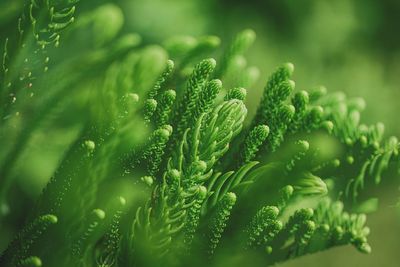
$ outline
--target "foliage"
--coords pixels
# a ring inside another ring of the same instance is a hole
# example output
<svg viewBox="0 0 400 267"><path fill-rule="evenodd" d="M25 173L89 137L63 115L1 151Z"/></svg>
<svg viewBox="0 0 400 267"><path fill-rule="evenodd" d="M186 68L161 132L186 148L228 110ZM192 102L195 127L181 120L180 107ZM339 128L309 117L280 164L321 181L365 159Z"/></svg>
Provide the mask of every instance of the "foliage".
<svg viewBox="0 0 400 267"><path fill-rule="evenodd" d="M75 1L32 0L27 4L14 33L4 40L3 69L1 76L1 129L3 152L0 163L0 187L1 221L14 211L13 196L14 172L35 135L42 135L55 126L69 133L60 161L38 200L34 210L26 217L27 223L2 254L1 266L198 266L217 266L221 259L234 266L257 259L258 264L268 265L340 245L352 244L361 252L370 253L365 213L374 211L370 196L362 190L372 182L379 184L384 173L392 168L399 168L399 141L394 137L384 139L382 124L368 126L360 122L360 114L365 105L361 99L347 99L343 93L328 94L323 87L308 91L297 90L293 79L294 65L288 62L277 68L269 77L254 118L248 118L245 102L247 91L256 82L258 71L243 64L244 55L255 40L255 33L251 30L244 30L218 55L220 41L215 35L199 38L173 37L161 46L141 44L141 36L121 33L123 17L117 6L105 5L80 15L81 19L74 23ZM227 259L226 250L235 255ZM70 56L66 60L60 51ZM106 21L107 27L98 29Z"/></svg>

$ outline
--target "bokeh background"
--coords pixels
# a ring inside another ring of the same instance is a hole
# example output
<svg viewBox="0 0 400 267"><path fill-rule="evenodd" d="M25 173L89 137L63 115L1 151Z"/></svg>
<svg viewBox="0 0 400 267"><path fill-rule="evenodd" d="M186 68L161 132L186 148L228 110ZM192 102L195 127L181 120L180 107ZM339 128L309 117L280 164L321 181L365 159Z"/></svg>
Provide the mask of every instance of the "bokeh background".
<svg viewBox="0 0 400 267"><path fill-rule="evenodd" d="M351 96L362 96L368 105L362 117L366 123L381 121L386 125L386 134L400 136L399 108L400 90L400 0L301 0L297 1L286 0L116 0L111 2L120 7L125 19L123 31L139 33L143 38L144 44L157 44L174 35L188 35L196 37L206 35L216 35L221 37L223 47L239 31L249 27L257 32L257 40L254 46L247 54L249 64L260 67L260 78L258 84L249 90L248 104L251 113L254 110L268 75L279 64L290 61L295 64L295 74L296 88L309 89L323 84L330 91L342 91ZM370 255L362 255L350 246L337 248L284 263L278 266L389 266L399 266L400 232L400 213L396 203L400 194L398 190L398 181L389 177L379 189L372 189L380 196L379 211L369 216L369 224L372 230L370 242L374 252ZM49 139L48 156L44 155L32 164L29 182L21 178L20 185L23 191L26 187L26 195L21 196L24 201L33 201L48 177L52 168L43 166L56 165L57 141ZM0 3L0 24L5 27L13 22L18 15L24 2L23 0L6 1ZM92 0L82 2L78 13L87 11L94 7L111 1ZM8 239L7 230L1 232L4 240ZM27 156L27 161L35 158ZM39 161L46 158L46 162Z"/></svg>

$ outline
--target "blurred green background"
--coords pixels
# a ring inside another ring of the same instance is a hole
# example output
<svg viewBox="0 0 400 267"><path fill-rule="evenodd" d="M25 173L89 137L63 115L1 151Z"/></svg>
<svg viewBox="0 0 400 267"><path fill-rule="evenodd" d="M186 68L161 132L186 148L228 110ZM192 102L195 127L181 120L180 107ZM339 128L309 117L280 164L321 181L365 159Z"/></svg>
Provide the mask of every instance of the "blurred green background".
<svg viewBox="0 0 400 267"><path fill-rule="evenodd" d="M248 64L260 67L260 80L254 88L249 88L248 105L250 112L254 111L264 84L269 74L278 65L288 61L293 62L296 68L294 78L298 89L309 89L323 84L330 91L343 91L350 96L362 96L368 105L362 117L366 123L380 121L386 124L386 134L400 136L400 126L398 122L400 89L400 0L301 0L297 1L285 0L266 1L257 0L116 0L112 2L120 6L125 18L124 31L140 33L145 44L159 43L174 35L188 35L197 37L204 35L216 35L221 37L223 47L239 31L249 27L257 32L257 44L247 53ZM337 248L282 264L279 266L399 266L400 232L400 211L395 206L398 196L398 182L394 178L386 180L377 193L381 198L379 211L369 217L369 225L372 230L370 242L373 248L373 255L362 255L350 246ZM30 164L30 182L21 181L21 185L31 192L32 187L37 187L36 194L40 193L40 187L51 174L52 169L42 167L55 165L59 158L54 156L63 146L57 147L57 140L53 140L51 135L46 137L46 143L51 144L46 150L48 154ZM2 25L12 25L25 1L18 0L0 2L0 21ZM77 11L79 20L79 13L93 9L93 6L111 1L82 1ZM22 201L33 201L35 195L22 196ZM28 155L25 160L36 160ZM53 161L40 162L41 158Z"/></svg>

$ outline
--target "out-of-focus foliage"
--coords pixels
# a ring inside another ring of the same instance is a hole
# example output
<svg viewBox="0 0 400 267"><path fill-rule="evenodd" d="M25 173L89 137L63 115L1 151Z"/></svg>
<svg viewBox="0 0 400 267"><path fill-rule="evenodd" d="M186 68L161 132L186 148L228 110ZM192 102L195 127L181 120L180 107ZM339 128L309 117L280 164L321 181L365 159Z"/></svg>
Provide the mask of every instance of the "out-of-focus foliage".
<svg viewBox="0 0 400 267"><path fill-rule="evenodd" d="M256 1L227 3L223 1L116 1L112 4L101 1L32 0L28 1L6 1L1 4L0 36L2 41L1 97L0 210L2 263L6 266L123 266L196 265L235 266L251 260L256 264L272 264L347 243L366 253L372 251L366 239L369 234L365 214L377 210L378 198L370 185L381 183L383 173L390 179L398 172L399 143L395 137L387 138L383 132L383 123L371 124L382 116L393 134L400 128L391 117L396 105L382 105L382 99L393 99L399 55L390 21L384 8L398 9L397 3L370 3L377 9L346 1L307 1L303 3ZM351 95L361 95L375 104L366 111L368 120L360 120L360 114L365 108L365 100L340 93L327 94L325 88L312 86L322 81L332 88L344 89ZM251 30L242 31L231 41L233 32L248 25L262 33L254 47L255 33ZM265 70L271 70L273 65L280 65L269 77L264 90L256 90L266 81ZM292 63L277 64L289 59L296 62L296 73ZM385 45L375 44L377 39L385 40ZM377 98L372 85L382 93ZM310 86L310 90L296 89Z"/></svg>

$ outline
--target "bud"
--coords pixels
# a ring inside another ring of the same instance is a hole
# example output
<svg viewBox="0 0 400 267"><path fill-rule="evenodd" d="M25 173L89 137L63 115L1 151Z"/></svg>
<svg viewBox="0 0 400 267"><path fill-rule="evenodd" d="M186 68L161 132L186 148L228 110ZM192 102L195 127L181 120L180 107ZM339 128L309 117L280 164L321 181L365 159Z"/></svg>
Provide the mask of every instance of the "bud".
<svg viewBox="0 0 400 267"><path fill-rule="evenodd" d="M152 185L154 181L152 177L150 176L143 176L142 178L141 176L141 181L143 181L146 185L151 186L152 186Z"/></svg>

